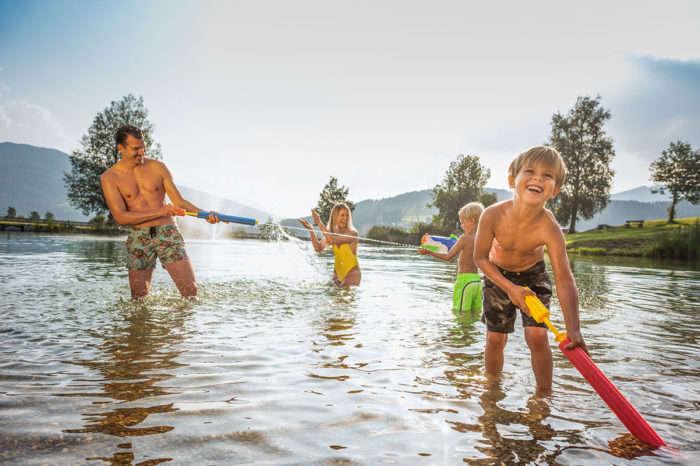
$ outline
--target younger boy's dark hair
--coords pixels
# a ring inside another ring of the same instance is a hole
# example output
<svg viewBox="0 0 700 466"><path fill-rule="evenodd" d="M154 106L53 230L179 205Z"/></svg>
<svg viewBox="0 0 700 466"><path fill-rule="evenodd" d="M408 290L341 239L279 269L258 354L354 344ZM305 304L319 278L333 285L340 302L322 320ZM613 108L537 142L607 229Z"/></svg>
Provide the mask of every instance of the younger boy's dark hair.
<svg viewBox="0 0 700 466"><path fill-rule="evenodd" d="M115 139L117 146L121 145L123 146L129 134L130 135L139 140L143 140L143 136L142 132L139 128L129 124L125 124L118 128L115 135Z"/></svg>

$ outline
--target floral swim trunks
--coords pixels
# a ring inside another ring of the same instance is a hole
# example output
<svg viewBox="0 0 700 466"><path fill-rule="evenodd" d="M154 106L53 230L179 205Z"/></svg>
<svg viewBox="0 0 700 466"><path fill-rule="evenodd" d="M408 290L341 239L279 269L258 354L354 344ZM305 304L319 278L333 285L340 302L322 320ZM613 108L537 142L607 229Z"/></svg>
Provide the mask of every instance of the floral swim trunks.
<svg viewBox="0 0 700 466"><path fill-rule="evenodd" d="M507 293L492 282L488 277L484 277L483 296L483 312L481 320L485 323L489 331L500 333L513 333L516 317L516 307L511 301ZM551 282L543 260L528 269L518 272L507 271L498 267L503 276L517 285L530 288L544 305L549 308L552 292ZM521 310L520 312L522 319L523 327L533 326L538 327L546 327L545 323L538 323L529 315Z"/></svg>
<svg viewBox="0 0 700 466"><path fill-rule="evenodd" d="M189 258L185 250L185 243L175 224L135 228L131 228L126 242L127 256L127 269L134 270L149 270L155 268L156 258L159 258L163 266L181 260Z"/></svg>

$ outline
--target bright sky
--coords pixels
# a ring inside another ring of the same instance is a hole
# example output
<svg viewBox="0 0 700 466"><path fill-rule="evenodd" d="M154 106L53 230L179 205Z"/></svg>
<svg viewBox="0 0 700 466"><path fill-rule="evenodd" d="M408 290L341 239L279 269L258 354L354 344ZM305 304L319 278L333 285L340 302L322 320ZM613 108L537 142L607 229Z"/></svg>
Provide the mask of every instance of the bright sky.
<svg viewBox="0 0 700 466"><path fill-rule="evenodd" d="M650 183L648 167L673 140L681 139L700 149L700 1L486 2L482 1L287 1L212 1L0 0L0 140L55 148L67 152L75 150L97 112L129 93L143 97L175 182L287 217L306 215L331 175L350 190L350 200L376 199L427 188L441 182L449 163L460 154L478 155L492 173L488 187L503 188L507 186L507 166L515 155L548 139L553 112L567 113L579 95L602 96L602 105L613 113L606 129L615 141L613 193Z"/></svg>

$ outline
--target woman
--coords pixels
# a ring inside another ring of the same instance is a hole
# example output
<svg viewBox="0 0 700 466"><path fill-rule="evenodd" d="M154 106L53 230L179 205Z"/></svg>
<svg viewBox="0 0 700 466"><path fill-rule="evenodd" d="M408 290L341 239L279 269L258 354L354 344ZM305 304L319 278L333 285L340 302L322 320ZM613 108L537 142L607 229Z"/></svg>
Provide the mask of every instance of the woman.
<svg viewBox="0 0 700 466"><path fill-rule="evenodd" d="M312 227L307 220L299 219L302 225L309 230L312 243L316 253L331 245L335 256L334 276L333 281L341 286L350 286L359 285L361 280L361 273L357 258L358 234L353 225L349 208L343 203L337 203L332 208L328 224L324 226L318 214L312 209L312 217L320 229L324 237L320 242L317 237Z"/></svg>

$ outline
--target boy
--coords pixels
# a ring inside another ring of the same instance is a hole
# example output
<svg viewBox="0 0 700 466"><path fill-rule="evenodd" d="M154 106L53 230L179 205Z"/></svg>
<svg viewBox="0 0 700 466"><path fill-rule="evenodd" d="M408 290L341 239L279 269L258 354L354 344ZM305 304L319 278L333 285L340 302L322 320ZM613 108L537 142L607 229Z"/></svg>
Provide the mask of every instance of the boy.
<svg viewBox="0 0 700 466"><path fill-rule="evenodd" d="M531 363L538 388L550 389L552 382L552 356L545 325L535 323L525 303L525 295L535 295L548 307L553 289L545 269L543 251L546 246L551 263L568 335L571 341L565 348L570 349L579 346L587 350L580 331L577 288L570 269L566 253L564 236L552 213L543 206L560 192L566 173L566 167L559 153L551 147L536 146L514 158L509 169L509 185L514 190L513 199L492 205L483 212L476 236L474 250L475 263L485 275L483 294L483 321L487 327L485 355L485 371L490 374L499 374L503 367L503 352L509 333L514 332L515 308L520 308L527 343L531 353Z"/></svg>
<svg viewBox="0 0 700 466"><path fill-rule="evenodd" d="M484 210L484 206L476 201L467 204L460 209L459 214L460 223L464 232L450 250L444 253L437 252L423 247L419 248L418 252L423 255L431 255L443 261L450 261L459 253L458 266L458 273L453 292L453 312L459 317L464 317L466 313L482 310L482 284L474 258L473 252L475 235L481 214Z"/></svg>

